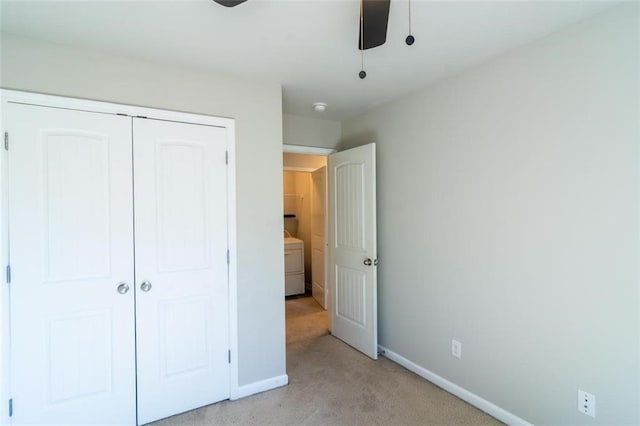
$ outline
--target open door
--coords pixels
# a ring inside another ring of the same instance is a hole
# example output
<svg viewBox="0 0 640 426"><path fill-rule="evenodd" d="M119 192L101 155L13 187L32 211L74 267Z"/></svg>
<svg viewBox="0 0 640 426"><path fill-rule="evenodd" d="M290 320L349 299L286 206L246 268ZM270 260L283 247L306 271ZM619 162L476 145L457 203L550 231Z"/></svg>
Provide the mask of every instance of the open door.
<svg viewBox="0 0 640 426"><path fill-rule="evenodd" d="M312 186L311 197L311 236L312 278L312 295L323 308L327 309L328 300L327 302L328 289L326 283L327 278L326 269L327 264L326 259L326 239L327 235L326 206L326 167L322 167L311 173Z"/></svg>
<svg viewBox="0 0 640 426"><path fill-rule="evenodd" d="M331 328L332 334L373 359L377 359L377 270L376 215L375 143L362 146L330 155L328 159L329 169L329 268Z"/></svg>

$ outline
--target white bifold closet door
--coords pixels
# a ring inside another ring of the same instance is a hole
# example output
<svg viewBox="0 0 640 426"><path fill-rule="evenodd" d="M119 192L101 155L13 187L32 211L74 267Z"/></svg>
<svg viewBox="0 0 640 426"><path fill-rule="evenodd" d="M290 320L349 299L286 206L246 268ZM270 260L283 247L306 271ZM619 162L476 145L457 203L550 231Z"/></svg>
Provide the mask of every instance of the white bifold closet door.
<svg viewBox="0 0 640 426"><path fill-rule="evenodd" d="M227 215L226 192L227 184L225 158L227 134L224 128L134 118L133 131L134 143L136 290L138 399L138 422L142 424L218 401L229 397L227 248Z"/></svg>
<svg viewBox="0 0 640 426"><path fill-rule="evenodd" d="M227 136L225 128L9 103L6 120L12 141L8 157L9 179L9 229L11 276L11 388L14 424L142 424L225 399L229 397L227 230L227 173L225 159Z"/></svg>
<svg viewBox="0 0 640 426"><path fill-rule="evenodd" d="M127 117L9 103L7 117L12 143L8 153L9 173L9 229L11 273L11 397L13 401L13 424L136 424L135 386L134 277L131 133L131 119Z"/></svg>

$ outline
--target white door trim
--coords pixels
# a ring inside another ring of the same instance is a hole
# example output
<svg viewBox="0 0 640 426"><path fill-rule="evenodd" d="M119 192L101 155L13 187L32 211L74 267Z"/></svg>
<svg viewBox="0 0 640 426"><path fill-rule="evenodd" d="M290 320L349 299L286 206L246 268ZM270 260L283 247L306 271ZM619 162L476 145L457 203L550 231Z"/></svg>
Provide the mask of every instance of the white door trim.
<svg viewBox="0 0 640 426"><path fill-rule="evenodd" d="M41 94L37 93L2 89L0 95L4 103L5 102L19 103L78 110L101 113L112 114L123 114L135 117L143 117L161 120L174 121L197 124L225 127L233 126L234 120L231 118L217 117L198 114L121 104Z"/></svg>
<svg viewBox="0 0 640 426"><path fill-rule="evenodd" d="M286 153L313 155L326 156L331 154L337 152L335 149L327 148L315 147L296 145L283 144L283 152Z"/></svg>
<svg viewBox="0 0 640 426"><path fill-rule="evenodd" d="M8 404L10 387L10 358L11 349L9 345L10 341L10 328L9 287L6 283L6 277L0 278L0 403L2 407L0 410L0 424L9 424ZM8 263L8 182L7 153L2 145L0 148L0 266L4 269ZM6 111L4 94L0 91L0 133L3 145L6 120Z"/></svg>
<svg viewBox="0 0 640 426"><path fill-rule="evenodd" d="M236 162L235 119L225 118L151 108L72 98L12 90L0 89L0 133L2 140L0 159L0 267L3 275L5 266L9 264L8 241L8 208L7 153L4 149L4 135L7 131L6 112L8 103L20 103L109 114L116 114L214 126L227 128L228 173L228 242L230 257L228 273L229 285L229 313L230 385L229 393L230 399L236 399L239 394L238 353L237 257L236 206ZM10 381L9 294L9 288L3 276L0 286L0 405L0 424L9 424L7 404L10 397Z"/></svg>

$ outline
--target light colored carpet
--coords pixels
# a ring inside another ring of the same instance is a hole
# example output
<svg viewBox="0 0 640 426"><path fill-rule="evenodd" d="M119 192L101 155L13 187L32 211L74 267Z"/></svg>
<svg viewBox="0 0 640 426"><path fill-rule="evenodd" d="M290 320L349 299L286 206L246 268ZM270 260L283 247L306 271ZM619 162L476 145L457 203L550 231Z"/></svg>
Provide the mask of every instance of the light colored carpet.
<svg viewBox="0 0 640 426"><path fill-rule="evenodd" d="M440 425L498 425L502 423L382 356L375 362L328 334L328 314L310 297L286 300L287 334L287 372L291 383L287 386L235 401L225 401L195 410L154 423L155 426L192 425Z"/></svg>

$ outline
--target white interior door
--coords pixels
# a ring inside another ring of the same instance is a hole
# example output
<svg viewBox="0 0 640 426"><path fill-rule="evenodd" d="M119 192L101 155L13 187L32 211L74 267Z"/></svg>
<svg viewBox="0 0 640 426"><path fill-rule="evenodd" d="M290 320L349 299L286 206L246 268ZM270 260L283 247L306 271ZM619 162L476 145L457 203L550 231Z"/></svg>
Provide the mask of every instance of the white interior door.
<svg viewBox="0 0 640 426"><path fill-rule="evenodd" d="M329 188L330 264L331 300L330 306L332 334L372 358L377 360L377 277L376 212L375 145L374 143L329 155Z"/></svg>
<svg viewBox="0 0 640 426"><path fill-rule="evenodd" d="M129 117L17 104L8 104L7 123L11 141L9 152L9 240L11 264L11 391L14 424L93 424L98 419L103 424L135 424L135 346L134 324L131 126Z"/></svg>
<svg viewBox="0 0 640 426"><path fill-rule="evenodd" d="M327 228L326 213L326 167L322 167L311 173L312 182L311 195L311 249L312 271L312 295L321 306L326 309L328 303L327 298L328 292L325 284L326 276L326 265L327 265L325 253Z"/></svg>
<svg viewBox="0 0 640 426"><path fill-rule="evenodd" d="M229 398L229 368L227 236L227 168L225 162L227 136L225 128L145 119L134 119L133 131L134 139L136 286L138 401L138 422L142 424Z"/></svg>

